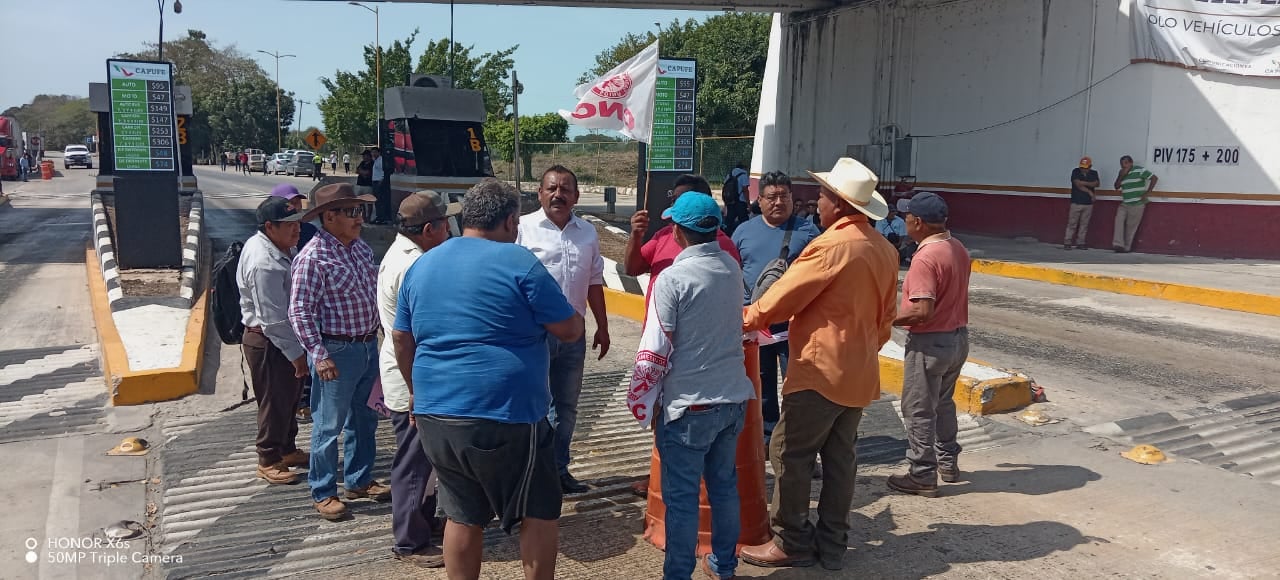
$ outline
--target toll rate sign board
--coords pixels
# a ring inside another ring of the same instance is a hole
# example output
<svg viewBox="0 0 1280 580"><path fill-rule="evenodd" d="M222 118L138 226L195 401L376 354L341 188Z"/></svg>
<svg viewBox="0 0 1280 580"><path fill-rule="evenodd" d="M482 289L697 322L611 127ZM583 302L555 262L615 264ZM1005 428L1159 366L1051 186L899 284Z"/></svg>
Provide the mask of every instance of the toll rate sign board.
<svg viewBox="0 0 1280 580"><path fill-rule="evenodd" d="M175 166L176 133L173 96L172 65L168 63L108 59L107 63L111 97L110 102L113 146L116 171L174 172Z"/></svg>
<svg viewBox="0 0 1280 580"><path fill-rule="evenodd" d="M689 173L694 169L694 145L696 74L696 61L689 59L659 59L653 110L653 127L649 152L648 169L655 172L662 171Z"/></svg>

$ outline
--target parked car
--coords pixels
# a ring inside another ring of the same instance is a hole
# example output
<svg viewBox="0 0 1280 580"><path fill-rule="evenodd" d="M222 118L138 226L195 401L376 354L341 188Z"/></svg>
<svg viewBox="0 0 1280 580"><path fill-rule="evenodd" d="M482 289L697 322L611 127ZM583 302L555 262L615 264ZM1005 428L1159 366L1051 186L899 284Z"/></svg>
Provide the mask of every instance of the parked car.
<svg viewBox="0 0 1280 580"><path fill-rule="evenodd" d="M285 165L285 171L286 175L298 176L302 175L313 176L314 172L314 154L306 152L298 152L293 154L287 161Z"/></svg>
<svg viewBox="0 0 1280 580"><path fill-rule="evenodd" d="M276 175L285 171L286 170L285 166L289 156L288 153L275 153L267 163L267 172Z"/></svg>
<svg viewBox="0 0 1280 580"><path fill-rule="evenodd" d="M248 171L251 173L255 171L261 172L265 175L267 171L266 168L267 158L265 154L261 153L254 153L249 155L248 165L249 165Z"/></svg>
<svg viewBox="0 0 1280 580"><path fill-rule="evenodd" d="M64 150L64 169L68 169L72 166L83 166L89 169L93 169L93 163L92 156L86 146L82 145L67 145Z"/></svg>

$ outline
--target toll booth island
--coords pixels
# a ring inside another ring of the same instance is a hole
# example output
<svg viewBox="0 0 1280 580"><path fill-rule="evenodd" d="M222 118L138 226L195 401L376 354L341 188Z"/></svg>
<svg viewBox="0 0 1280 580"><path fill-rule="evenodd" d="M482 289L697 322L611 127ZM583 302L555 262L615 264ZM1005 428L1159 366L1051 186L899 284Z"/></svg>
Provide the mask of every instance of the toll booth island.
<svg viewBox="0 0 1280 580"><path fill-rule="evenodd" d="M404 198L414 192L427 189L436 191L453 202L458 201L469 188L484 178L494 176L491 160L483 132L486 110L482 93L474 90L454 89L447 77L411 75L409 86L387 88L384 92L385 118L380 124L383 147L390 147L395 170L390 177L391 207L397 207Z"/></svg>

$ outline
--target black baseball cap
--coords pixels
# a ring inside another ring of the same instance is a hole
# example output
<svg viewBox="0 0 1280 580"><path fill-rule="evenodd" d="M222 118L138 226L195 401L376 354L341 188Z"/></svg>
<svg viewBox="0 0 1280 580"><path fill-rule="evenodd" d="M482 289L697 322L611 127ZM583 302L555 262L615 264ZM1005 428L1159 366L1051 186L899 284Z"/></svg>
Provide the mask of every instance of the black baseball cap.
<svg viewBox="0 0 1280 580"><path fill-rule="evenodd" d="M258 207L256 211L256 219L258 224L264 224L270 222L294 222L299 221L303 218L303 213L295 212L289 205L289 200L282 197L278 197L272 196L263 201Z"/></svg>
<svg viewBox="0 0 1280 580"><path fill-rule="evenodd" d="M948 216L948 206L942 198L933 192L922 192L909 199L906 212L917 217L926 223L937 224L945 223Z"/></svg>

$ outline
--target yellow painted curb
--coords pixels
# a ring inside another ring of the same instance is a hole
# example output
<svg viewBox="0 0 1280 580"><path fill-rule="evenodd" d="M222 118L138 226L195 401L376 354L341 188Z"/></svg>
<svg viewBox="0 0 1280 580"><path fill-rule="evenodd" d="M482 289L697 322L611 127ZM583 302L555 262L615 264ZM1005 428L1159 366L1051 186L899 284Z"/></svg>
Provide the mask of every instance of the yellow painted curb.
<svg viewBox="0 0 1280 580"><path fill-rule="evenodd" d="M1263 315L1280 316L1280 296L1267 295L1113 276L1073 271L1028 264L993 260L974 259L972 263L972 271L976 273L1037 281L1178 302Z"/></svg>
<svg viewBox="0 0 1280 580"><path fill-rule="evenodd" d="M628 318L642 323L646 313L646 306L644 296L614 290L609 288L604 288L605 302L607 312Z"/></svg>
<svg viewBox="0 0 1280 580"><path fill-rule="evenodd" d="M979 415L1006 412L1022 408L1031 403L1031 382L1029 378L1014 375L1009 377L982 381L969 377L961 377L957 382L954 397L958 412ZM606 309L610 312L642 323L645 313L645 298L641 296L605 288ZM881 391L901 396L904 375L903 362L897 359L880 356L880 373Z"/></svg>
<svg viewBox="0 0 1280 580"><path fill-rule="evenodd" d="M99 339L102 365L112 405L131 405L176 399L198 391L206 326L207 292L201 292L192 307L185 335L180 366L174 368L133 371L129 368L128 357L114 322L95 249L86 249L86 264L91 306ZM203 265L198 287L206 288L208 260L200 260Z"/></svg>

